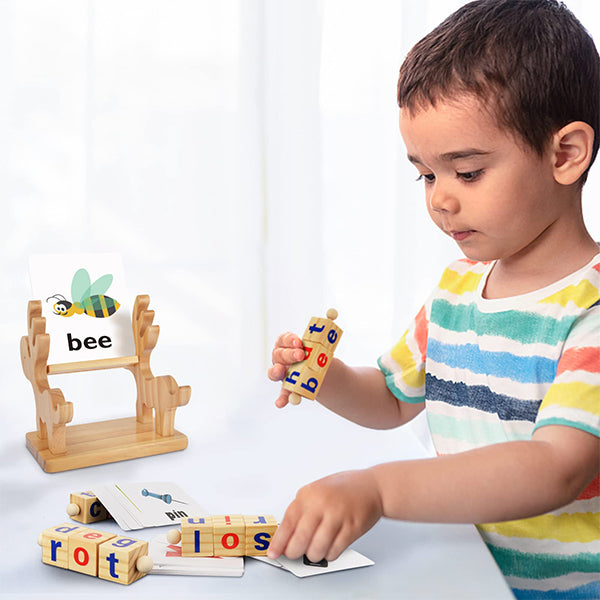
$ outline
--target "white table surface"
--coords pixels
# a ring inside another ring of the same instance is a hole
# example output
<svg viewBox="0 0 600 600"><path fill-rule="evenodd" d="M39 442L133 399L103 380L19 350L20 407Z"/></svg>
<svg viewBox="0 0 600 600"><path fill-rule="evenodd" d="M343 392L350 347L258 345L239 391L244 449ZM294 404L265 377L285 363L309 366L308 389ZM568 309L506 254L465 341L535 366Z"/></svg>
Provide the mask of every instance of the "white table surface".
<svg viewBox="0 0 600 600"><path fill-rule="evenodd" d="M277 386L265 381L231 401L226 390L220 396L196 374L188 382L178 374L179 384L193 383L190 404L177 410L176 428L189 436L189 447L180 452L54 474L45 473L25 448L25 433L36 428L32 390L20 371L17 347L0 351L4 360L1 372L3 417L0 427L0 515L4 549L0 563L0 596L10 598L110 598L124 595L139 598L377 598L506 600L513 597L494 561L473 526L403 523L384 519L351 546L374 561L375 566L300 579L288 572L245 558L245 574L239 578L149 575L128 587L42 564L37 536L44 529L69 520L65 512L70 492L93 488L94 483L138 481L174 481L212 513L271 513L280 519L299 487L326 474L392 460L422 457L424 450L410 430L370 431L344 421L312 402L278 411L273 405ZM83 374L56 376L51 380L75 406L74 423L131 416L136 397L131 375L122 370L122 375ZM149 540L169 528L150 528L129 533L133 537ZM101 530L119 532L116 522L106 521L91 526ZM198 372L191 364L179 364L179 371Z"/></svg>

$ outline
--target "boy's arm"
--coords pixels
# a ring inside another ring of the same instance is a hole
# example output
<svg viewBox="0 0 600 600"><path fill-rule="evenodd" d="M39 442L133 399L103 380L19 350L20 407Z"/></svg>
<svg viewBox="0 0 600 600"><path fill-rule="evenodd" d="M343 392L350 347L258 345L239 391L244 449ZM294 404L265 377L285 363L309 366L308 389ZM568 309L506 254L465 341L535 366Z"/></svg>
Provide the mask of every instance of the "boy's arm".
<svg viewBox="0 0 600 600"><path fill-rule="evenodd" d="M332 411L347 419L364 426L376 429L387 429L396 427L409 421L424 409L424 403L411 404L399 401L390 391L386 384L384 375L379 369L372 367L350 367L334 356L321 387L317 401ZM284 378L288 368L293 363L303 359L302 340L291 332L279 336L272 354L273 365L268 371L269 378L274 381L279 381ZM282 389L276 405L281 408L288 403L289 391Z"/></svg>
<svg viewBox="0 0 600 600"><path fill-rule="evenodd" d="M290 558L297 558L305 554L314 562L324 558L334 560L349 545L368 530L382 516L410 521L482 523L531 517L556 509L576 499L600 470L600 439L582 430L563 426L546 426L537 430L530 441L501 443L457 454L429 459L382 464L365 470L342 473L322 479L302 488L288 509L269 549L269 556L275 558L283 552Z"/></svg>

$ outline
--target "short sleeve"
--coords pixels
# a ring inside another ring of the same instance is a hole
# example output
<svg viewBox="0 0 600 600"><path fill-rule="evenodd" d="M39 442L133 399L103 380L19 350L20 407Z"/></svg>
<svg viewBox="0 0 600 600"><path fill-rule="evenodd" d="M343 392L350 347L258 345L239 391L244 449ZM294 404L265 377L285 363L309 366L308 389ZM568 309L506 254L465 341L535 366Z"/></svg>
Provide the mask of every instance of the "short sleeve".
<svg viewBox="0 0 600 600"><path fill-rule="evenodd" d="M387 386L394 395L399 400L411 403L420 403L425 401L425 367L428 325L427 304L421 309L407 330L397 344L393 347L391 351L381 356L378 360L379 367L385 376Z"/></svg>
<svg viewBox="0 0 600 600"><path fill-rule="evenodd" d="M547 425L565 425L581 429L600 437L600 304L598 302L575 322L568 335L558 364L556 376L541 403L536 420L535 429Z"/></svg>

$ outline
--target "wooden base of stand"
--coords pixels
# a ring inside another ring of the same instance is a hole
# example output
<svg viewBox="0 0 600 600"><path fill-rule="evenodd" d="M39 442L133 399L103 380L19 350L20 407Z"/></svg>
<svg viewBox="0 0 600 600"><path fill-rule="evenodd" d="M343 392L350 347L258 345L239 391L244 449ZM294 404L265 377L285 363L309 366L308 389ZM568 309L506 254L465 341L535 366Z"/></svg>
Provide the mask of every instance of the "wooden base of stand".
<svg viewBox="0 0 600 600"><path fill-rule="evenodd" d="M173 435L163 437L155 432L154 423L138 423L135 417L85 424L66 426L67 452L57 455L50 453L46 439L41 439L36 430L26 434L26 446L45 472L54 473L80 468L183 450L189 445L187 436L175 430Z"/></svg>

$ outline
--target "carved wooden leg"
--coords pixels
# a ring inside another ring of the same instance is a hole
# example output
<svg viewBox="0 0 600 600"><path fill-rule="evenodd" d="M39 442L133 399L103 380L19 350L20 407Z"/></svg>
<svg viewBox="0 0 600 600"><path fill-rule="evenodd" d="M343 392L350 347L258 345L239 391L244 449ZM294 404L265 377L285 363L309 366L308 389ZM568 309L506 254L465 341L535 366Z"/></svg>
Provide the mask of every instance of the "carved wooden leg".
<svg viewBox="0 0 600 600"><path fill-rule="evenodd" d="M170 436L174 434L174 421L176 409L188 403L191 396L191 386L178 386L176 380L170 375L157 377L153 379L154 391L152 395L154 400L155 416L155 432L162 436Z"/></svg>
<svg viewBox="0 0 600 600"><path fill-rule="evenodd" d="M41 302L35 301L28 304L28 335L21 338L20 346L22 366L26 377L32 385L36 406L36 425L39 438L48 440L48 448L52 454L62 454L66 452L66 424L72 420L73 414L73 408L71 402L65 402L61 389L55 388L51 389L47 377L47 365L50 341L49 335L45 333L45 320L41 315Z"/></svg>

